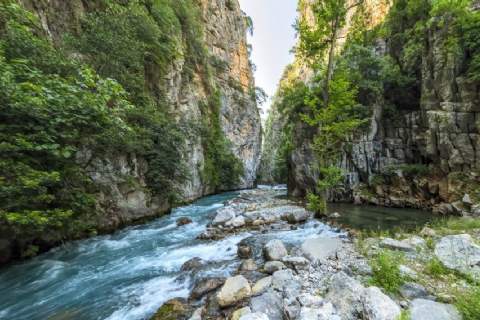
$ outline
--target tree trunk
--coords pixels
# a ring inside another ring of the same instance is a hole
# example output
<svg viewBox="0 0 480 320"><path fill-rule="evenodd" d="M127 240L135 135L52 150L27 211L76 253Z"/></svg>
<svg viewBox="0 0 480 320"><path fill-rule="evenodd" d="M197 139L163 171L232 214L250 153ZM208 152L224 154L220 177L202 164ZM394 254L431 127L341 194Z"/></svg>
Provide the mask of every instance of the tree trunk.
<svg viewBox="0 0 480 320"><path fill-rule="evenodd" d="M338 28L340 21L340 11L343 5L343 1L339 1L337 9L337 14L334 26L334 30L331 41L330 46L327 71L325 86L324 90L323 105L323 109L326 109L328 107L329 97L329 89L333 71L333 67L334 53L336 42L338 35Z"/></svg>

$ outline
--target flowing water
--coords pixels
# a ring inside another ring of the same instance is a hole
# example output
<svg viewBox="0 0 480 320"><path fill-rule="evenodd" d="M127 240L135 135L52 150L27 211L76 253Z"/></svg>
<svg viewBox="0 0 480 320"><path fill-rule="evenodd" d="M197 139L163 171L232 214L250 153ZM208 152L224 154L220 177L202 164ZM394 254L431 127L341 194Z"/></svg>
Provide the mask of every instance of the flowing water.
<svg viewBox="0 0 480 320"><path fill-rule="evenodd" d="M224 201L235 197L238 193L231 192L201 199L194 204L174 209L172 214L145 225L132 227L119 231L112 235L72 242L66 246L68 253L62 248L57 248L26 263L0 271L0 319L16 320L103 319L120 319L124 320L147 319L161 306L163 302L175 297L187 297L196 279L207 276L231 276L241 262L237 257L237 244L244 239L258 248L271 239L278 238L291 246L314 236L339 236L332 229L322 223L311 221L294 231L289 230L255 235L255 240L250 233L237 234L216 242L208 243L194 238L205 230L205 225L213 220L216 210L222 206ZM208 265L193 277L189 276L177 279L181 275L180 268L182 264L193 257L199 257ZM195 222L182 227L177 227L175 221L181 217L190 217ZM261 250L257 250L256 260L261 260Z"/></svg>
<svg viewBox="0 0 480 320"><path fill-rule="evenodd" d="M241 263L236 254L238 244L242 241L253 247L255 254L254 258L260 264L262 260L261 247L272 238L281 239L287 247L299 244L311 237L337 237L344 234L319 221L311 220L294 230L287 229L265 233L239 233L212 243L194 239L205 230L205 225L212 221L218 208L222 207L224 201L235 197L238 193L232 192L204 198L191 205L174 209L171 215L165 216L145 225L130 227L110 235L72 242L65 249L57 248L26 263L0 271L0 319L17 320L67 320L120 319L124 320L149 319L165 301L175 297L187 297L195 282L200 278L208 276L231 276ZM398 210L374 207L365 208L346 205L334 205L333 209L342 214L344 222L355 227L376 227L380 221L397 225L402 221L418 221L419 211ZM179 272L182 264L194 257L200 257L205 265L195 275ZM176 227L176 220L182 217L190 217L193 223L180 227ZM401 217L401 221L387 220L389 216ZM280 189L278 194L285 194Z"/></svg>

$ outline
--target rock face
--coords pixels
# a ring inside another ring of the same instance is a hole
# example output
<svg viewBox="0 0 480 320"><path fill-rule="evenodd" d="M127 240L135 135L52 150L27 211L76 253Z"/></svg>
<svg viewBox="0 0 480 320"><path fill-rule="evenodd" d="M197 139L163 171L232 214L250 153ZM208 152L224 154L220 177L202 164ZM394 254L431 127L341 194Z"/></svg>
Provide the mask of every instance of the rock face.
<svg viewBox="0 0 480 320"><path fill-rule="evenodd" d="M411 302L409 309L409 315L411 320L461 320L462 318L454 306L440 303L428 300L416 299Z"/></svg>
<svg viewBox="0 0 480 320"><path fill-rule="evenodd" d="M266 260L271 261L280 261L288 254L283 244L280 240L272 240L266 244L263 249L263 250Z"/></svg>
<svg viewBox="0 0 480 320"><path fill-rule="evenodd" d="M370 101L371 119L366 131L352 135L346 143L349 147L340 158L338 164L345 172L345 185L330 193L330 201L342 202L368 203L396 207L409 207L438 210L450 214L462 215L471 210L472 203L469 195L460 190L469 187L469 178L476 179L475 171L480 165L480 134L476 124L480 113L478 86L466 78L461 67L465 61L451 59L443 49L451 27L448 22L441 26L437 23L432 23L425 32L426 36L422 41L426 44L416 71L420 76L417 95L408 107L399 106L398 117L394 122L384 109L389 103L382 98ZM307 191L314 188L319 175L311 170L313 137L316 130L299 120L293 124L293 146L288 175L288 194L294 196L305 196ZM265 145L269 146L262 161L262 172L266 172L266 182L275 175L268 170L273 170L280 140L286 117L276 109L277 103L273 102L266 132ZM286 69L284 79L293 77L308 84L312 76L311 70L300 61L296 61L293 67ZM377 41L373 48L373 55L379 57L389 54L395 57L401 50L393 45L391 39ZM421 164L428 165L430 173L426 178L411 178L401 170L402 165ZM389 174L391 182L381 185L373 185L372 178ZM380 21L388 8L375 5L374 14ZM458 210L449 210L441 203L453 203L458 201ZM400 168L397 172L389 172L389 167ZM309 20L308 9L303 19ZM348 33L348 25L341 32ZM377 5L380 1L368 1Z"/></svg>
<svg viewBox="0 0 480 320"><path fill-rule="evenodd" d="M231 151L242 162L245 174L233 188L240 189L253 187L260 159L261 141L261 125L259 112L251 91L255 86L251 64L249 60L246 36L246 25L238 1L224 0L202 0L194 2L198 5L201 17L199 21L204 30L204 43L208 53L226 68L211 68L212 82L220 92L221 105L219 119L224 134L232 142ZM163 195L146 192L148 164L144 158L134 154L118 152L90 165L89 171L93 180L111 189L107 192L98 196L98 209L102 210L96 221L99 231L109 231L146 218L154 218L170 209L171 205ZM198 70L193 70L194 75L187 79L184 70L185 59L182 55L182 35L179 34L179 57L167 67L166 74L158 83L146 83L147 87L165 89L173 118L202 122L201 104L212 95L206 86L199 84L202 72L209 66L198 65ZM70 1L54 0L46 2L39 0L19 1L38 18L40 31L52 43L59 43L62 35L80 29L79 22L85 14L98 9L98 3L92 0L80 1ZM185 158L191 171L189 181L179 188L183 193L180 198L181 202L188 202L215 191L208 185L202 182L201 175L205 162L205 151L200 138L196 136L187 141L187 149ZM136 183L128 183L116 173L129 174Z"/></svg>
<svg viewBox="0 0 480 320"><path fill-rule="evenodd" d="M252 298L250 305L252 312L256 313L257 312L263 313L267 316L266 319L273 320L283 320L282 307L282 296L278 293L266 293L262 295Z"/></svg>
<svg viewBox="0 0 480 320"><path fill-rule="evenodd" d="M251 295L251 288L247 280L243 276L239 275L228 279L227 280L221 290L216 299L218 303L221 308L227 307L233 305L239 301Z"/></svg>
<svg viewBox="0 0 480 320"><path fill-rule="evenodd" d="M435 253L440 260L447 268L456 270L464 274L468 274L476 278L480 279L480 246L473 243L473 240L470 235L466 234L450 236L442 238L435 248Z"/></svg>

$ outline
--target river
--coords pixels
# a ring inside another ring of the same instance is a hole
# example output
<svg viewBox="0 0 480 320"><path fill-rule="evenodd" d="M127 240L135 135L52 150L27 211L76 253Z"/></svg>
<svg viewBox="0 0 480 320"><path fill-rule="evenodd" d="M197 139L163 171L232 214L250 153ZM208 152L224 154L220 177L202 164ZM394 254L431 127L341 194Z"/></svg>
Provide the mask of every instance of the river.
<svg viewBox="0 0 480 320"><path fill-rule="evenodd" d="M82 320L104 319L113 320L132 320L149 319L164 302L175 297L187 297L196 280L208 276L231 276L241 263L237 256L237 244L243 241L252 246L255 252L254 258L258 263L262 262L261 246L273 238L281 239L288 247L299 244L309 238L317 236L336 237L343 234L321 222L313 220L299 226L297 230L272 231L265 234L238 233L218 241L209 243L196 238L214 218L216 210L223 206L223 202L238 196L238 191L202 198L192 205L172 209L172 213L147 224L131 227L118 231L114 234L71 242L64 248L56 248L23 264L11 267L0 272L0 319L17 320L65 320L69 319ZM179 271L183 263L195 257L200 257L205 265L198 273L186 275ZM190 217L194 222L178 228L175 221L182 217ZM337 207L342 214L346 214L346 207ZM383 207L382 212L390 210Z"/></svg>

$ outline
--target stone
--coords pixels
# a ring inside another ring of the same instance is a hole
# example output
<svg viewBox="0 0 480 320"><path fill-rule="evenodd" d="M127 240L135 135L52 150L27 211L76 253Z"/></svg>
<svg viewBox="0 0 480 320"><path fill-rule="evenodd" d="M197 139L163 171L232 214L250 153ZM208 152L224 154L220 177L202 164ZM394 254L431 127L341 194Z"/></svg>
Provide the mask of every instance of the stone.
<svg viewBox="0 0 480 320"><path fill-rule="evenodd" d="M183 218L179 218L176 222L177 226L183 226L194 222L189 218L187 217L181 217Z"/></svg>
<svg viewBox="0 0 480 320"><path fill-rule="evenodd" d="M182 298L175 298L168 301L164 302L162 306L158 310L155 315L150 320L169 320L188 319L192 313L196 310L189 305L187 300Z"/></svg>
<svg viewBox="0 0 480 320"><path fill-rule="evenodd" d="M415 299L410 303L409 310L409 315L411 320L462 320L462 318L456 309L453 305L445 304L440 303L429 300L421 299Z"/></svg>
<svg viewBox="0 0 480 320"><path fill-rule="evenodd" d="M238 228L242 227L246 224L245 220L243 216L238 216L240 217L236 217L233 221L232 225L236 228Z"/></svg>
<svg viewBox="0 0 480 320"><path fill-rule="evenodd" d="M424 249L428 246L427 245L424 239L420 238L422 237L413 236L413 237L408 238L401 241L415 248L419 248Z"/></svg>
<svg viewBox="0 0 480 320"><path fill-rule="evenodd" d="M473 240L470 235L466 234L458 235L447 236L441 239L437 244L434 253L447 268L459 271L464 274L467 274L475 278L480 279L480 246L473 243Z"/></svg>
<svg viewBox="0 0 480 320"><path fill-rule="evenodd" d="M337 314L341 316L342 319L347 320L353 320L359 318L363 310L361 297L365 288L356 280L348 276L343 272L339 272L332 277L328 293L325 298L325 301L330 301L336 310Z"/></svg>
<svg viewBox="0 0 480 320"><path fill-rule="evenodd" d="M395 240L390 238L386 238L379 243L379 247L388 249L393 250L403 251L406 252L410 252L414 251L414 247L408 244L401 241Z"/></svg>
<svg viewBox="0 0 480 320"><path fill-rule="evenodd" d="M245 315L240 318L240 320L270 320L268 316L265 314L261 312L255 312L257 313L252 313Z"/></svg>
<svg viewBox="0 0 480 320"><path fill-rule="evenodd" d="M254 271L258 270L258 267L253 259L248 259L243 261L238 270L242 272L249 271Z"/></svg>
<svg viewBox="0 0 480 320"><path fill-rule="evenodd" d="M262 225L262 220L256 220L254 221L253 221L252 225L254 226L258 226Z"/></svg>
<svg viewBox="0 0 480 320"><path fill-rule="evenodd" d="M282 301L281 294L274 292L268 292L259 296L251 298L250 307L253 312L260 312L265 314L269 320L283 320Z"/></svg>
<svg viewBox="0 0 480 320"><path fill-rule="evenodd" d="M301 250L304 254L305 258L313 262L320 261L328 258L336 254L337 250L339 250L342 244L341 240L337 238L312 238L305 241L301 246Z"/></svg>
<svg viewBox="0 0 480 320"><path fill-rule="evenodd" d="M328 316L323 310L317 309L305 308L301 308L299 316L296 318L299 320L328 320Z"/></svg>
<svg viewBox="0 0 480 320"><path fill-rule="evenodd" d="M271 287L272 281L272 277L271 276L258 280L252 288L252 294L255 296L260 295L266 292Z"/></svg>
<svg viewBox="0 0 480 320"><path fill-rule="evenodd" d="M198 308L189 319L190 320L202 320L203 308L201 307L202 308Z"/></svg>
<svg viewBox="0 0 480 320"><path fill-rule="evenodd" d="M303 293L299 296L298 297L298 301L302 307L318 309L318 308L322 307L323 302L323 298L321 296L313 295L307 293Z"/></svg>
<svg viewBox="0 0 480 320"><path fill-rule="evenodd" d="M187 271L194 270L201 266L202 265L201 262L203 260L197 257L195 257L187 261L182 265L180 270L183 271Z"/></svg>
<svg viewBox="0 0 480 320"><path fill-rule="evenodd" d="M235 217L235 212L231 209L223 208L225 209L218 210L215 218L212 222L212 225L215 227L222 225L229 221L234 219Z"/></svg>
<svg viewBox="0 0 480 320"><path fill-rule="evenodd" d="M423 286L417 283L409 282L404 282L398 287L398 291L402 297L403 297L410 300L419 299L424 299L428 297L429 295L426 290Z"/></svg>
<svg viewBox="0 0 480 320"><path fill-rule="evenodd" d="M462 197L462 202L463 206L465 209L470 211L472 207L473 204L469 195L470 194L465 194L463 198Z"/></svg>
<svg viewBox="0 0 480 320"><path fill-rule="evenodd" d="M404 265L399 265L399 273L400 277L409 279L416 280L418 279L418 273L410 268Z"/></svg>
<svg viewBox="0 0 480 320"><path fill-rule="evenodd" d="M303 257L299 257L285 256L283 259L284 264L288 267L298 272L301 270L307 270L310 266L310 261Z"/></svg>
<svg viewBox="0 0 480 320"><path fill-rule="evenodd" d="M207 278L202 280L196 284L189 297L189 299L199 299L205 295L207 293L215 290L222 286L225 282L225 277L216 277L214 278Z"/></svg>
<svg viewBox="0 0 480 320"><path fill-rule="evenodd" d="M327 320L342 320L342 318L340 316L336 315L330 315Z"/></svg>
<svg viewBox="0 0 480 320"><path fill-rule="evenodd" d="M309 213L304 209L298 209L300 210L295 210L291 212L287 215L287 221L292 224L299 223L297 222L302 222L308 220L309 216Z"/></svg>
<svg viewBox="0 0 480 320"><path fill-rule="evenodd" d="M429 237L429 238L437 236L434 230L430 228L426 227L422 229L420 233L420 236L426 238L424 237Z"/></svg>
<svg viewBox="0 0 480 320"><path fill-rule="evenodd" d="M247 280L242 276L240 275L227 279L220 292L216 298L219 305L222 308L234 305L241 300L251 295L251 288Z"/></svg>
<svg viewBox="0 0 480 320"><path fill-rule="evenodd" d="M278 261L269 261L265 263L264 269L268 274L272 274L277 271L284 269L286 269L286 267L282 262Z"/></svg>
<svg viewBox="0 0 480 320"><path fill-rule="evenodd" d="M458 216L462 216L463 209L463 203L459 201L458 201L451 203L451 205L453 209L453 213Z"/></svg>
<svg viewBox="0 0 480 320"><path fill-rule="evenodd" d="M244 259L248 259L252 257L253 253L253 251L251 247L247 246L239 246L237 250L237 254L239 258Z"/></svg>
<svg viewBox="0 0 480 320"><path fill-rule="evenodd" d="M329 218L340 218L341 217L339 213L337 212L334 213L330 215L329 214Z"/></svg>
<svg viewBox="0 0 480 320"><path fill-rule="evenodd" d="M231 320L238 320L243 316L252 313L250 307L245 307L240 309L239 309L232 313L231 318Z"/></svg>
<svg viewBox="0 0 480 320"><path fill-rule="evenodd" d="M401 316L401 311L398 305L394 301L384 294L383 294L379 288L375 287L370 287L365 289L362 296L363 314L362 320L396 320Z"/></svg>
<svg viewBox="0 0 480 320"><path fill-rule="evenodd" d="M288 254L283 244L280 240L279 240L274 239L269 242L264 246L263 250L266 260L271 261L280 261Z"/></svg>
<svg viewBox="0 0 480 320"><path fill-rule="evenodd" d="M272 287L278 290L281 291L286 283L292 279L293 275L292 270L288 269L284 270L276 271L272 276Z"/></svg>

